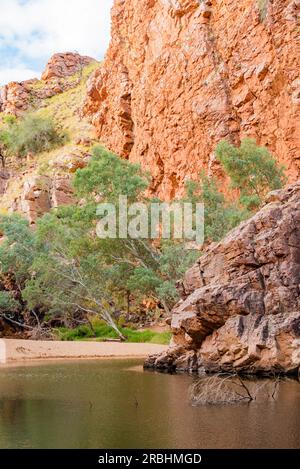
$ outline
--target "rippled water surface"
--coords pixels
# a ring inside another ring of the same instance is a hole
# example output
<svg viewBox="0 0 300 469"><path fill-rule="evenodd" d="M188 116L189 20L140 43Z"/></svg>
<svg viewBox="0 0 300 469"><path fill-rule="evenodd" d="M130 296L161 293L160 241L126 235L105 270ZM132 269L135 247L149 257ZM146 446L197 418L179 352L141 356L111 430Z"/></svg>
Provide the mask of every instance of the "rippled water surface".
<svg viewBox="0 0 300 469"><path fill-rule="evenodd" d="M168 375L142 371L140 361L134 360L60 362L18 367L0 368L0 448L200 448L296 448L300 446L300 384L294 380L286 380L280 384L277 401L270 400L239 405L193 407L189 401L189 390L194 378L186 375Z"/></svg>

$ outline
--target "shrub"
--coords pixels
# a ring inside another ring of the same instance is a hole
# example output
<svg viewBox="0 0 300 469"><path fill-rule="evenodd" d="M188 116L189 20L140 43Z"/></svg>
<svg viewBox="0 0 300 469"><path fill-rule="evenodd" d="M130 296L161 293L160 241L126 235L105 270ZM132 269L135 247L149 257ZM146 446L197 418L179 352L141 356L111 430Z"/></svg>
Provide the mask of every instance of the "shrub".
<svg viewBox="0 0 300 469"><path fill-rule="evenodd" d="M93 157L89 164L86 168L77 171L74 180L74 186L78 196L87 198L95 193L102 195L103 201L114 202L121 196L127 195L129 202L135 202L140 198L143 191L147 189L149 182L147 174L143 172L139 165L133 164L119 157L100 146L93 147Z"/></svg>
<svg viewBox="0 0 300 469"><path fill-rule="evenodd" d="M258 146L254 140L246 138L241 143L240 147L236 147L228 142L224 141L220 142L216 150L216 156L223 166L227 175L230 177L232 188L239 190L241 195L240 201L243 206L250 210L254 210L258 209L266 194L272 190L278 189L282 187L286 181L283 166L278 164L273 156L267 148Z"/></svg>
<svg viewBox="0 0 300 469"><path fill-rule="evenodd" d="M10 156L11 136L11 131L13 127L16 122L16 117L14 116L5 116L1 118L0 137L0 157L2 168L4 169L6 165L6 161L9 156Z"/></svg>
<svg viewBox="0 0 300 469"><path fill-rule="evenodd" d="M12 293L10 292L4 291L0 291L0 316L5 313L14 313L20 310L21 306L19 302L13 298Z"/></svg>
<svg viewBox="0 0 300 469"><path fill-rule="evenodd" d="M29 114L17 122L10 123L8 128L9 136L9 142L10 152L21 157L25 156L29 153L36 154L43 151L49 151L54 147L64 143L66 139L66 135L60 135L58 132L52 119L39 117L33 114Z"/></svg>
<svg viewBox="0 0 300 469"><path fill-rule="evenodd" d="M188 181L186 186L187 200L194 203L200 202L204 203L205 222L204 231L205 237L205 241L219 241L232 229L236 227L239 223L247 218L251 214L242 205L236 202L227 201L223 193L221 191L217 179L211 178L202 173L199 181Z"/></svg>

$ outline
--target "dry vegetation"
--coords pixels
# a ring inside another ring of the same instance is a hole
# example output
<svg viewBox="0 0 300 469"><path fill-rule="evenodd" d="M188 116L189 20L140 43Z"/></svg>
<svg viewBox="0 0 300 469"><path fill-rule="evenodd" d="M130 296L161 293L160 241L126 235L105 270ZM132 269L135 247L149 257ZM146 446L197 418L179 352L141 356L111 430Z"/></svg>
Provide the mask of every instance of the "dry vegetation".
<svg viewBox="0 0 300 469"><path fill-rule="evenodd" d="M237 375L227 375L220 374L211 376L203 377L196 380L190 388L189 397L190 400L193 405L221 405L247 403L259 400L274 400L277 398L280 379L255 381L248 379L244 379Z"/></svg>

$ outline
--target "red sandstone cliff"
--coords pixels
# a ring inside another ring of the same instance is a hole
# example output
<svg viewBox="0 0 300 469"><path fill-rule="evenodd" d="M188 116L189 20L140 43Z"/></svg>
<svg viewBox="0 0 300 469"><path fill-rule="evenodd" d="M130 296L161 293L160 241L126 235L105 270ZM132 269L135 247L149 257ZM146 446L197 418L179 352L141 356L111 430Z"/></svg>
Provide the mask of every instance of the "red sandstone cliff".
<svg viewBox="0 0 300 469"><path fill-rule="evenodd" d="M216 174L220 171L214 155L216 144L222 139L227 138L236 143L244 136L255 137L260 144L268 146L279 160L285 164L291 181L300 177L299 130L300 84L299 25L297 19L300 8L300 0L238 0L115 0L112 12L112 40L103 67L96 71L88 86L88 94L83 113L90 115L102 142L115 152L134 161L140 162L154 175L153 190L165 197L172 197L179 191L186 177L196 176L203 167Z"/></svg>

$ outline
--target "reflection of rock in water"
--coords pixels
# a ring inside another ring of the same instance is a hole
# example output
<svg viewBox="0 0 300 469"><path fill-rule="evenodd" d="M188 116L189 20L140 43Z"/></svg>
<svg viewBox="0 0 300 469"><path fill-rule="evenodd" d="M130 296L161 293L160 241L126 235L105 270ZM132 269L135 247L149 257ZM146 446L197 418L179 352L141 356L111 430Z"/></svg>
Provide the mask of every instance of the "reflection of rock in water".
<svg viewBox="0 0 300 469"><path fill-rule="evenodd" d="M232 404L249 403L255 401L276 400L278 397L280 378L273 380L245 380L238 376L220 374L218 375L210 376L198 378L190 387L189 392L189 400L194 405L221 405Z"/></svg>

